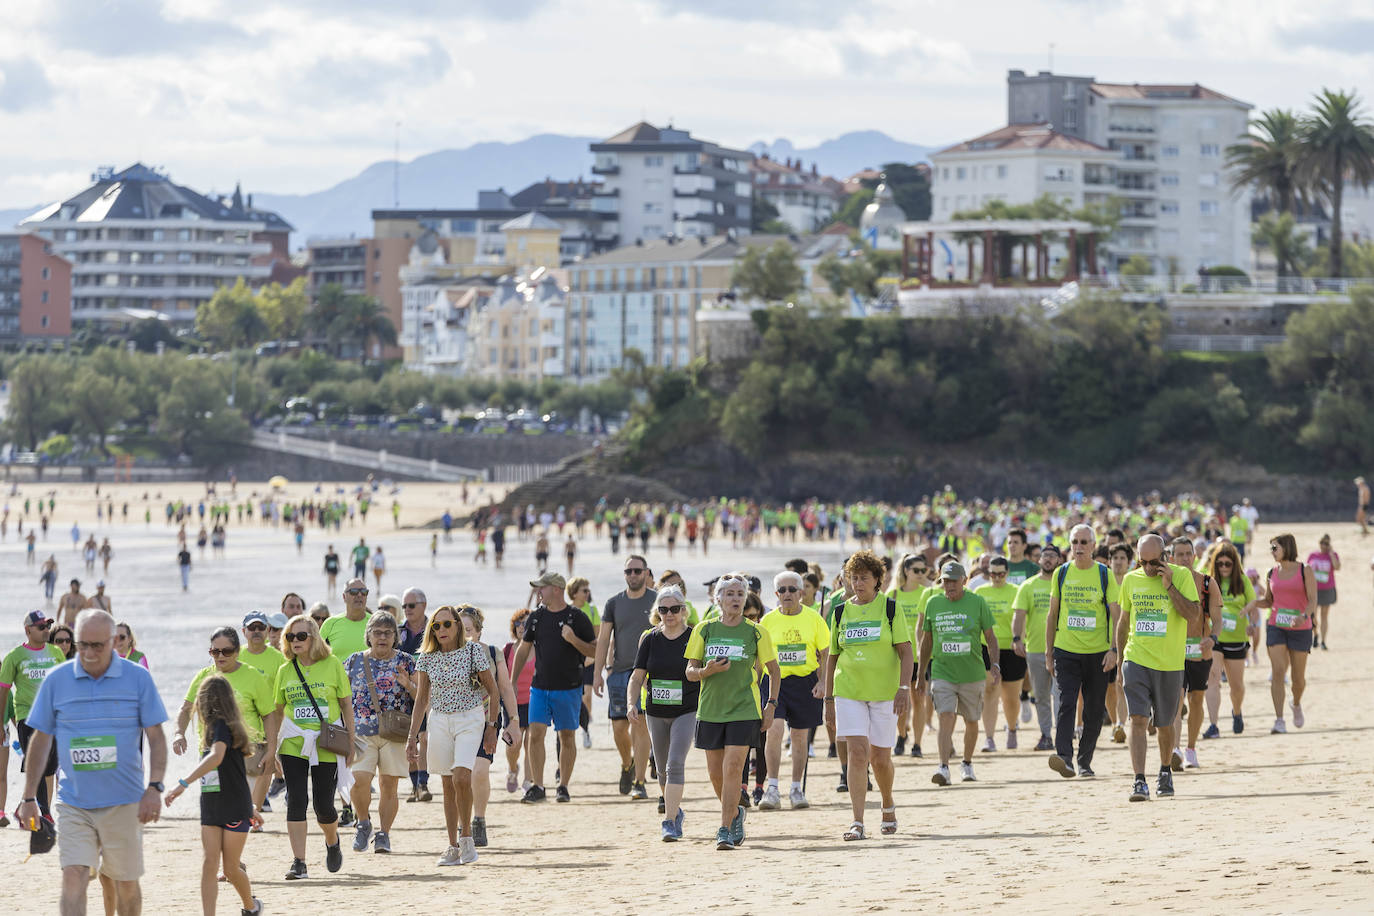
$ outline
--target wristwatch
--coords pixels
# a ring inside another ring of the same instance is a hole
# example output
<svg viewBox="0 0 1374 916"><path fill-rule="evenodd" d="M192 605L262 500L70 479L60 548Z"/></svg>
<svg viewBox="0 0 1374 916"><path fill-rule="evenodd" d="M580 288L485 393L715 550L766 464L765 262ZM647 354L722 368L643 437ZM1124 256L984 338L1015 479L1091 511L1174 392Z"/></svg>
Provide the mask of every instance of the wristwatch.
<svg viewBox="0 0 1374 916"><path fill-rule="evenodd" d="M164 793L165 791L164 784L160 781L150 781L147 788L153 789L160 793Z"/></svg>
<svg viewBox="0 0 1374 916"><path fill-rule="evenodd" d="M766 700L765 705L776 705L778 701L774 698L770 697L770 698Z"/></svg>
<svg viewBox="0 0 1374 916"><path fill-rule="evenodd" d="M486 727L495 728L499 728L499 720L486 723Z"/></svg>
<svg viewBox="0 0 1374 916"><path fill-rule="evenodd" d="M1013 636L1013 640L1012 638L1013 643L1023 642L1022 637L1018 636Z"/></svg>

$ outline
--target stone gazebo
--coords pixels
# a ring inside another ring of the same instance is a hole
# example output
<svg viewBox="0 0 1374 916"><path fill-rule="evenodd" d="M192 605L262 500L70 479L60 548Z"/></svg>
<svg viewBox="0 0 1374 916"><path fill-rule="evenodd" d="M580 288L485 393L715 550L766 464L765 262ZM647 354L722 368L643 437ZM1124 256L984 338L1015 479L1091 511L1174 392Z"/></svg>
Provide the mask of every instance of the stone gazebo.
<svg viewBox="0 0 1374 916"><path fill-rule="evenodd" d="M1097 273L1096 249L1097 227L1087 221L1052 219L988 219L907 222L902 227L902 252L901 271L903 281L915 280L928 289L938 280L942 286L999 286L1014 282L1019 285L1054 286L1078 279L1084 266L1090 276ZM948 280L934 275L937 236L948 238L952 244L968 246L967 277ZM1050 245L1062 239L1067 246L1067 269L1062 277L1051 276ZM1015 277L1012 270L1018 246L1020 250L1020 275ZM982 267L975 279L975 259ZM1080 234L1086 239L1080 246Z"/></svg>

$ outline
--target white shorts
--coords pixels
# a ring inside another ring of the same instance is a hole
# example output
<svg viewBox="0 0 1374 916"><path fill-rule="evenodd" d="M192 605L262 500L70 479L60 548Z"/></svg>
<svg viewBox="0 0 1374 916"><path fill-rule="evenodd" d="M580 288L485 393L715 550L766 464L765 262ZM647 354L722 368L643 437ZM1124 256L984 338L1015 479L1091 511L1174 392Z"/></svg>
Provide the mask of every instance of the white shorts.
<svg viewBox="0 0 1374 916"><path fill-rule="evenodd" d="M370 778L374 773L389 777L406 777L410 771L405 754L405 744L384 739L377 735L355 737L355 746L358 752L350 768L356 774L360 774L360 778Z"/></svg>
<svg viewBox="0 0 1374 916"><path fill-rule="evenodd" d="M896 740L897 720L893 700L881 701L860 701L837 696L835 700L836 738L859 737L867 738L872 747L892 748Z"/></svg>
<svg viewBox="0 0 1374 916"><path fill-rule="evenodd" d="M438 713L431 711L428 717L428 730L427 771L441 776L456 767L472 769L481 744L485 728L487 707L483 704L465 712L455 713Z"/></svg>

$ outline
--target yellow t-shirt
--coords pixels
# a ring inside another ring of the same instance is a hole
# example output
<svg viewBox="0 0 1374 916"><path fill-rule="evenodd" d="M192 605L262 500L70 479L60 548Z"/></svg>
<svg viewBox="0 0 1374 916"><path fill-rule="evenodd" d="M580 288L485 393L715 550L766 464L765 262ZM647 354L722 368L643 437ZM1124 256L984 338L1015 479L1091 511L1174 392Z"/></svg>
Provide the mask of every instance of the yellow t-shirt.
<svg viewBox="0 0 1374 916"><path fill-rule="evenodd" d="M1127 640L1122 659L1156 671L1183 671L1185 662L1187 621L1174 607L1166 585L1156 576L1148 576L1143 570L1137 569L1126 575L1121 584L1120 595L1121 613L1128 616ZM1169 567L1174 588L1190 601L1198 601L1198 594L1192 572L1187 567L1171 565Z"/></svg>
<svg viewBox="0 0 1374 916"><path fill-rule="evenodd" d="M806 676L818 669L820 653L828 651L829 643L829 629L823 618L815 610L803 607L797 614L788 615L776 608L761 618L760 625L769 633L777 653L777 659L783 677Z"/></svg>

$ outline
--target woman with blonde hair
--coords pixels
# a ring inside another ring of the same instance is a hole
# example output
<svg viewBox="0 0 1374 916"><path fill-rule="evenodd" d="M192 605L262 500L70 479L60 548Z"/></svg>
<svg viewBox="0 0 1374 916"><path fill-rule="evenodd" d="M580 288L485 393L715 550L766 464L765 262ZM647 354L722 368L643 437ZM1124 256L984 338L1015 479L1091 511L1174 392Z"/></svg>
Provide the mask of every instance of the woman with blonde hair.
<svg viewBox="0 0 1374 916"><path fill-rule="evenodd" d="M477 860L471 822L473 798L472 773L478 750L494 751L498 725L499 695L488 654L475 644L467 644L457 608L445 604L432 614L416 665L416 694L410 734L406 749L409 760L419 760L418 733L420 724L429 713L428 771L442 774L445 820L450 844L438 862L440 866L469 864Z"/></svg>
<svg viewBox="0 0 1374 916"><path fill-rule="evenodd" d="M297 615L289 620L282 633L281 650L287 661L277 671L274 693L280 722L277 754L286 785L288 834L294 858L285 880L299 880L308 877L305 857L307 828L306 809L311 804L326 841L326 865L331 874L341 869L342 857L338 834L338 813L333 802L336 789L346 792L351 788L352 776L349 766L354 753L355 730L350 681L343 665L320 636L318 625L307 615ZM348 750L342 756L318 746L322 720L346 729Z"/></svg>
<svg viewBox="0 0 1374 916"><path fill-rule="evenodd" d="M165 803L168 807L197 779L200 784L201 835L204 854L201 873L202 912L206 914L215 914L218 891L218 874L221 864L226 879L238 893L246 914L260 914L263 904L253 896L247 872L239 864L251 823L257 822L245 768L245 756L253 752L249 732L238 706L233 687L224 675L214 674L201 681L195 699L195 710L200 723L203 756L194 770L167 793Z"/></svg>
<svg viewBox="0 0 1374 916"><path fill-rule="evenodd" d="M503 739L509 747L519 747L521 735L517 717L511 714L517 710L517 699L504 657L493 646L481 643L485 615L480 609L469 605L463 605L458 608L466 641L486 650L492 664L502 709L501 717L504 727ZM474 846L483 847L488 845L485 816L491 793L490 769L494 759L494 750L479 749L473 767L473 807L472 830Z"/></svg>

